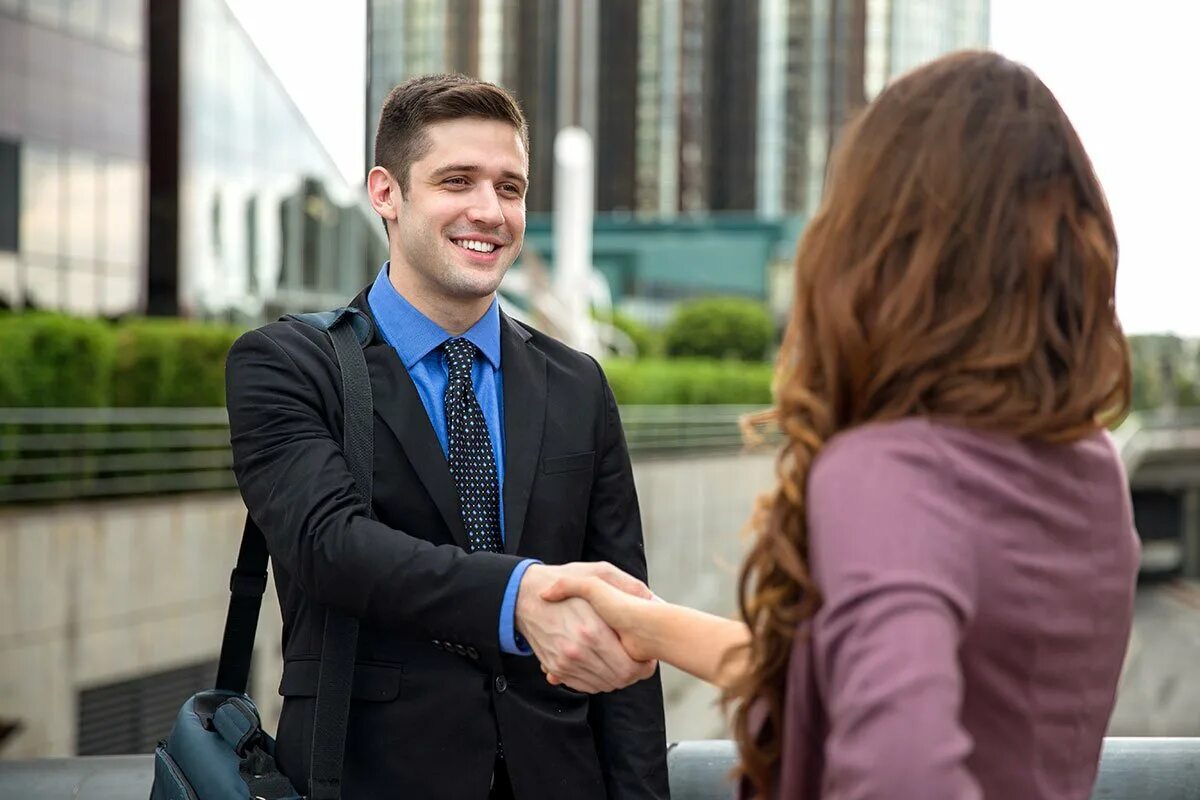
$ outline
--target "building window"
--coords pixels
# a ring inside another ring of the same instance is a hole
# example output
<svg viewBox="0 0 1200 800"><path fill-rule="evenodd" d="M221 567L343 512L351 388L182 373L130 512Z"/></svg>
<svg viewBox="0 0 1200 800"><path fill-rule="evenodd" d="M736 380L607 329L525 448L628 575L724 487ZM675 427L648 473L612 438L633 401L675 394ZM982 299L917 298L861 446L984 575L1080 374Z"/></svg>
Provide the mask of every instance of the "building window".
<svg viewBox="0 0 1200 800"><path fill-rule="evenodd" d="M0 310L13 309L21 305L20 286L17 257L13 254L0 252Z"/></svg>
<svg viewBox="0 0 1200 800"><path fill-rule="evenodd" d="M15 252L19 249L20 165L20 157L18 145L14 142L0 140L0 251Z"/></svg>
<svg viewBox="0 0 1200 800"><path fill-rule="evenodd" d="M105 34L114 45L130 50L140 50L144 39L142 26L144 17L143 0L106 0L104 18Z"/></svg>
<svg viewBox="0 0 1200 800"><path fill-rule="evenodd" d="M66 29L72 33L93 40L97 39L101 31L101 0L65 0L63 15Z"/></svg>
<svg viewBox="0 0 1200 800"><path fill-rule="evenodd" d="M38 0L29 5L27 12L31 20L40 24L52 27L60 27L64 21L64 0Z"/></svg>
<svg viewBox="0 0 1200 800"><path fill-rule="evenodd" d="M89 153L71 151L63 164L66 210L63 220L64 226L62 231L65 241L65 254L72 268L93 270L99 248L97 244L99 223L97 206L100 199L99 170L96 157Z"/></svg>
<svg viewBox="0 0 1200 800"><path fill-rule="evenodd" d="M28 255L40 256L51 262L56 261L60 251L61 174L59 153L55 150L27 145L21 149L21 160L19 168L21 182L19 195L22 199L19 236L23 252Z"/></svg>
<svg viewBox="0 0 1200 800"><path fill-rule="evenodd" d="M130 277L136 277L141 260L143 221L145 207L142 165L136 161L110 158L105 165L103 203L103 244L102 259L108 267L108 272Z"/></svg>
<svg viewBox="0 0 1200 800"><path fill-rule="evenodd" d="M77 756L151 753L159 739L165 738L172 726L183 702L194 693L211 688L216 675L217 661L204 661L183 667L80 691L78 709Z"/></svg>

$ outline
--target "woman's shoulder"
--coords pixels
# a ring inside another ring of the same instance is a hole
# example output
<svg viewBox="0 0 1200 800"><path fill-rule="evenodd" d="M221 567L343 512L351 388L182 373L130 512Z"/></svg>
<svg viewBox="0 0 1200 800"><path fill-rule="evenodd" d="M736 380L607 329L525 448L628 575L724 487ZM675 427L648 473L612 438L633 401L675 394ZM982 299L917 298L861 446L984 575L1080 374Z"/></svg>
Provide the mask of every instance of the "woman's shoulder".
<svg viewBox="0 0 1200 800"><path fill-rule="evenodd" d="M830 482L838 484L849 478L855 486L884 478L899 478L906 475L919 474L937 466L942 459L938 439L945 435L940 425L923 418L907 418L899 420L861 425L838 433L828 441L818 454L813 464L810 480L810 489L825 488Z"/></svg>
<svg viewBox="0 0 1200 800"><path fill-rule="evenodd" d="M1099 430L1075 442L1061 444L1024 440L1014 436L974 429L922 417L913 417L899 420L855 426L832 437L818 455L812 467L813 484L821 484L821 477L857 475L859 484L868 476L901 478L922 475L926 482L940 478L952 480L972 471L1035 472L1042 469L1054 471L1120 473L1121 463L1115 442L1107 431Z"/></svg>

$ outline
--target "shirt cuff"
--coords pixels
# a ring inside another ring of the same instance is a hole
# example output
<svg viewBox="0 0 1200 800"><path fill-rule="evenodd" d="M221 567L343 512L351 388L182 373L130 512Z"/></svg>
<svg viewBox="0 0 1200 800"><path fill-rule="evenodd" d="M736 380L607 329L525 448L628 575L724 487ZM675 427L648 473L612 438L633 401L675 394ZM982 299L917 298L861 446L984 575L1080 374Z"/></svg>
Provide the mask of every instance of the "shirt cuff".
<svg viewBox="0 0 1200 800"><path fill-rule="evenodd" d="M533 650L515 628L515 608L520 584L524 574L530 565L543 563L535 559L527 559L520 562L513 571L508 582L500 611L499 632L500 649L505 654L529 656L533 654Z"/></svg>

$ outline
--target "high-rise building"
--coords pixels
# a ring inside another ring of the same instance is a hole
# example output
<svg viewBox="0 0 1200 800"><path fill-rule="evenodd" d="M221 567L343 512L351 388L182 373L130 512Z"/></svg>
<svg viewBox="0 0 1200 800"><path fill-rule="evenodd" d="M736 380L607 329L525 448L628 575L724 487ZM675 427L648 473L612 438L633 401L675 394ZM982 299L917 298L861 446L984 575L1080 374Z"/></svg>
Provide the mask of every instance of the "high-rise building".
<svg viewBox="0 0 1200 800"><path fill-rule="evenodd" d="M0 2L0 224L0 305L63 310L84 315L118 316L129 313L231 317L252 321L290 310L338 306L368 281L385 257L384 234L360 189L345 180L223 0L109 0L103 3Z"/></svg>
<svg viewBox="0 0 1200 800"><path fill-rule="evenodd" d="M557 96L557 55L559 43L559 0L367 0L368 66L366 108L366 164L374 164L374 137L380 110L391 88L409 78L428 73L464 73L505 86L516 95L528 120L531 136L529 206L530 211L549 211L553 177L553 135L559 126Z"/></svg>
<svg viewBox="0 0 1200 800"><path fill-rule="evenodd" d="M869 23L866 49L868 65L866 84L868 97L873 97L888 80L938 56L958 49L985 48L989 43L990 0L867 0Z"/></svg>
<svg viewBox="0 0 1200 800"><path fill-rule="evenodd" d="M595 139L597 210L657 217L742 211L774 216L811 213L820 195L829 149L845 121L897 73L952 49L987 45L987 0L508 0L369 0L371 64L368 137L372 138L379 107L391 86L409 77L432 71L459 71L496 81L514 92L529 118L532 140L529 209L535 212L551 208L554 134L564 123L581 124Z"/></svg>

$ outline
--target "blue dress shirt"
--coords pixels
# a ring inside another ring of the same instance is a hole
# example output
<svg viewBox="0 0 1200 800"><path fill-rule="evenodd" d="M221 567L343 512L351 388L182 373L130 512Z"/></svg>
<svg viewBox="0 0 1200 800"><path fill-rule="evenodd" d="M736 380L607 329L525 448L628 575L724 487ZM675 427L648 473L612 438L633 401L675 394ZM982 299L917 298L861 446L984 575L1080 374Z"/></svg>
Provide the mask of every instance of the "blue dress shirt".
<svg viewBox="0 0 1200 800"><path fill-rule="evenodd" d="M444 404L444 396L448 381L448 370L440 347L446 341L454 337L424 315L395 290L388 277L389 263L385 263L368 294L368 301L382 336L399 356L415 385L444 454L449 453ZM463 336L474 344L483 357L476 359L472 369L472 380L491 440L498 478L500 536L504 540L504 440L499 303L495 298L487 311ZM511 654L528 655L533 652L514 629L515 605L520 582L529 565L540 562L534 559L526 559L518 564L510 577L502 603L499 624L499 640L502 651Z"/></svg>

